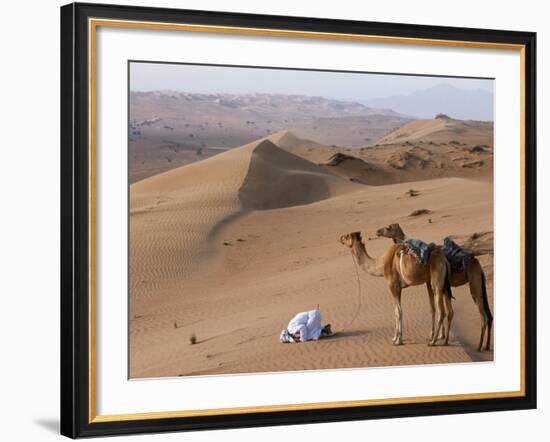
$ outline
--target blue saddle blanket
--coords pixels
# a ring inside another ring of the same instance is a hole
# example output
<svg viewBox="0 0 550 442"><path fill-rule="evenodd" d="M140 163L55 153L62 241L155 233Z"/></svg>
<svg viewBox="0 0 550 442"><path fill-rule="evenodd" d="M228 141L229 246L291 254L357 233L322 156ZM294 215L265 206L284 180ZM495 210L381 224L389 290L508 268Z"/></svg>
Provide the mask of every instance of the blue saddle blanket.
<svg viewBox="0 0 550 442"><path fill-rule="evenodd" d="M451 266L451 269L456 272L464 272L469 260L474 256L473 252L464 249L457 244L448 237L443 240L443 250L445 255Z"/></svg>
<svg viewBox="0 0 550 442"><path fill-rule="evenodd" d="M412 238L408 238L403 241L403 244L406 248L406 252L416 257L418 261L425 265L428 263L429 258L431 250L435 247L435 243L427 243L421 240Z"/></svg>

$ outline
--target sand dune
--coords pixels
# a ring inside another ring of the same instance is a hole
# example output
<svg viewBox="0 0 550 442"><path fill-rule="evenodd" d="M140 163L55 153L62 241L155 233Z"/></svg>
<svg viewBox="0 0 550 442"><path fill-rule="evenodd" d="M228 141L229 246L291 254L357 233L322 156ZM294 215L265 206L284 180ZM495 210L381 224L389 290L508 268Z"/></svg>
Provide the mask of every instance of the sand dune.
<svg viewBox="0 0 550 442"><path fill-rule="evenodd" d="M194 270L194 264L212 254L212 247L207 240L212 233L213 226L219 226L226 220L232 219L241 209L238 191L248 170L251 153L256 144L250 144L229 153L231 155L223 154L146 179L134 184L130 188L130 261L131 289L135 299L145 295L152 296L162 283L181 278L187 279Z"/></svg>
<svg viewBox="0 0 550 442"><path fill-rule="evenodd" d="M271 134L265 138L284 150L309 161L316 164L319 164L325 161L326 157L335 150L335 146L328 146L315 141L297 136L293 131L285 130L287 129Z"/></svg>
<svg viewBox="0 0 550 442"><path fill-rule="evenodd" d="M361 275L362 295L359 299L352 258L337 240L341 234L360 229L368 239L380 225L399 221L407 233L432 242L451 234L470 239L473 232L492 232L492 186L488 182L459 178L446 178L373 187L357 184L334 174L334 166L319 166L273 144L278 141L289 149L305 144L288 133L275 140L262 140L150 178L131 185L130 266L131 291L130 314L130 377L189 375L455 362L492 359L492 353L475 353L480 320L466 287L456 289L456 313L451 346L428 348L425 341L429 327L427 296L423 287L407 288L404 293L404 346L396 347L389 344L393 330L393 305L383 278ZM333 339L297 345L281 345L277 336L294 313L315 307L319 303L324 317L339 333ZM376 257L390 244L388 239L367 241L368 252ZM487 272L491 306L492 302L492 261L490 253L479 257ZM429 215L410 217L411 212L422 207L430 210ZM407 191L414 187L418 196L409 197ZM196 344L190 345L191 335L196 336ZM348 323L359 309L355 323Z"/></svg>
<svg viewBox="0 0 550 442"><path fill-rule="evenodd" d="M384 167L378 164L350 155L337 152L329 157L327 161L323 165L329 168L332 173L348 179L351 181L371 185L381 185L397 182Z"/></svg>
<svg viewBox="0 0 550 442"><path fill-rule="evenodd" d="M346 181L301 158L284 151L266 139L221 154L211 158L145 179L132 185L130 189L130 275L132 296L136 303L162 292L163 286L191 280L205 262L215 255L218 233L227 224L233 222L250 210L269 209L306 204L358 189L358 185Z"/></svg>
<svg viewBox="0 0 550 442"><path fill-rule="evenodd" d="M488 138L492 140L493 122L472 121L456 120L448 118L436 118L434 119L418 120L407 123L386 135L376 142L379 145L418 141L447 142L455 140L459 140L466 143L482 143L486 142Z"/></svg>
<svg viewBox="0 0 550 442"><path fill-rule="evenodd" d="M359 189L360 187L330 173L310 162L283 150L276 146L271 142L266 140L258 144L253 150L248 173L243 182L239 192L239 198L244 209L272 209L307 204L347 192Z"/></svg>
<svg viewBox="0 0 550 442"><path fill-rule="evenodd" d="M291 151L300 147L300 146L315 147L322 147L323 145L314 141L304 139L299 137L291 131L287 130L282 130L275 133L269 135L266 139L271 141L279 147L283 149Z"/></svg>
<svg viewBox="0 0 550 442"><path fill-rule="evenodd" d="M401 142L393 141L390 136L386 139L393 144L379 144L358 149L348 149L336 146L325 146L314 141L302 139L289 131L282 131L272 135L267 138L281 148L305 159L323 166L331 173L354 182L371 185L382 185L430 179L441 177L463 177L487 180L492 178L493 162L492 141L492 123L478 122L465 122L440 118L432 120L421 120L407 124L394 133L396 139L400 139L402 134L407 134ZM408 141L407 137L417 141ZM436 142L431 139L441 140Z"/></svg>

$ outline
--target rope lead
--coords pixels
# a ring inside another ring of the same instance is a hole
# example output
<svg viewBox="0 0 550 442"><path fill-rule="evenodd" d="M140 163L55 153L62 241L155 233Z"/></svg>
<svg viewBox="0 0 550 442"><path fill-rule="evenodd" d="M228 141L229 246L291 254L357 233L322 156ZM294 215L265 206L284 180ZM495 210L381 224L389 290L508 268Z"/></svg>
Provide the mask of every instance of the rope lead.
<svg viewBox="0 0 550 442"><path fill-rule="evenodd" d="M358 291L357 294L358 301L357 304L358 304L354 315L352 319L342 328L340 332L344 332L356 319L357 318L361 308L361 286L359 273L358 268L358 264L353 253L350 253L354 263L354 266L356 275Z"/></svg>

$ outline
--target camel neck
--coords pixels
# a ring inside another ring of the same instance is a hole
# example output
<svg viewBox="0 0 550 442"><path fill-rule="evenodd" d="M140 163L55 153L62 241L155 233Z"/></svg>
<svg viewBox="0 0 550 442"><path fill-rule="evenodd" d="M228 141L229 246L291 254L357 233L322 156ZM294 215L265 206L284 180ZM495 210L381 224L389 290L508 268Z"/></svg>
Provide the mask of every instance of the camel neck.
<svg viewBox="0 0 550 442"><path fill-rule="evenodd" d="M355 242L353 248L352 252L357 260L358 265L366 272L374 276L383 276L383 272L382 272L377 260L369 256L364 245L359 242Z"/></svg>
<svg viewBox="0 0 550 442"><path fill-rule="evenodd" d="M392 239L394 244L399 244L403 243L405 239L404 235L395 235Z"/></svg>

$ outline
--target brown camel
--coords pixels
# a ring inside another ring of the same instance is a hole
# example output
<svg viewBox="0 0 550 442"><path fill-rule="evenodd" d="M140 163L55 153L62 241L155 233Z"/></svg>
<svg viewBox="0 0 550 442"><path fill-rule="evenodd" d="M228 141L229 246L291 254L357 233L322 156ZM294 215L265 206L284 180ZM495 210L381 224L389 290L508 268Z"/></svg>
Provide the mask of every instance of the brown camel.
<svg viewBox="0 0 550 442"><path fill-rule="evenodd" d="M395 308L395 333L392 341L395 346L403 344L402 335L402 319L401 292L403 288L422 284L426 284L430 297L430 303L432 314L432 326L430 339L428 345L432 346L436 344L442 325L445 329L443 335L443 345L447 345L453 316L453 311L451 299L452 295L448 275L450 270L448 263L439 247L432 250L427 264L422 264L415 258L407 254L401 253L404 249L403 245L394 243L381 257L371 258L368 254L359 231L341 236L340 242L350 249L356 262L360 268L373 276L384 277L393 297ZM437 304L438 317L436 322L435 304ZM444 326L443 323L445 317L447 320Z"/></svg>
<svg viewBox="0 0 550 442"><path fill-rule="evenodd" d="M491 333L493 318L489 305L487 295L485 274L478 259L472 256L468 261L465 271L459 272L451 270L449 278L452 287L457 287L468 283L472 298L478 309L481 316L481 331L478 351L482 350L486 351L490 350ZM395 244L402 243L406 237L402 229L399 224L395 223L386 227L378 229L376 233L379 236L391 238ZM483 344L485 335L487 336L485 347Z"/></svg>

